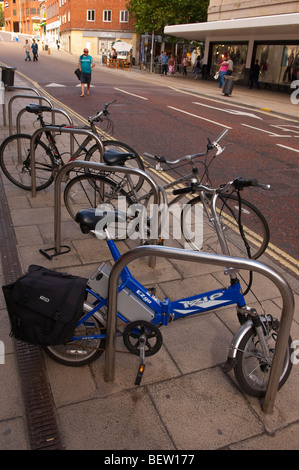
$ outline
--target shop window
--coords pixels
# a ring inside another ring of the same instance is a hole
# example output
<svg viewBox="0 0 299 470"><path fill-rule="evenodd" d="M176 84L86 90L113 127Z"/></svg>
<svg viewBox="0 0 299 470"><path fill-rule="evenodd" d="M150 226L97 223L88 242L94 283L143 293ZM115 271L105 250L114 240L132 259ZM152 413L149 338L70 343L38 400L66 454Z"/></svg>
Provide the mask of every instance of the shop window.
<svg viewBox="0 0 299 470"><path fill-rule="evenodd" d="M256 59L258 59L260 64L260 81L265 83L288 84L295 80L299 79L299 44L295 45L258 45L256 52Z"/></svg>
<svg viewBox="0 0 299 470"><path fill-rule="evenodd" d="M233 75L240 79L244 78L244 72L247 55L248 48L247 44L214 44L212 50L211 71L211 75L213 75L218 71L220 63L229 56L230 56L233 62Z"/></svg>

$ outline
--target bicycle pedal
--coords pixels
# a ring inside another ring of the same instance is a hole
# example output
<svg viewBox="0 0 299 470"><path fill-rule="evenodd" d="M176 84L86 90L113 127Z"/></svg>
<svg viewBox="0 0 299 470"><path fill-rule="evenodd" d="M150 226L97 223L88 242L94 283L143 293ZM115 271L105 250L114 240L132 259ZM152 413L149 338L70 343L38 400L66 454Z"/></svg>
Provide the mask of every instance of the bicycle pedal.
<svg viewBox="0 0 299 470"><path fill-rule="evenodd" d="M135 385L139 386L141 384L141 380L142 380L145 367L145 364L143 363L141 363L139 367L137 375L135 381Z"/></svg>

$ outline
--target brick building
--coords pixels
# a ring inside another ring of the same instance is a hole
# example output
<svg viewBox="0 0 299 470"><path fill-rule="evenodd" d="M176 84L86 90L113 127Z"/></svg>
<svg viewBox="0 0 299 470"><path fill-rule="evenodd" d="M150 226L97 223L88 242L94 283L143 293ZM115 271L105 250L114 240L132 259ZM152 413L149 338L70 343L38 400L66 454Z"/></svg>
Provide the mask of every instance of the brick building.
<svg viewBox="0 0 299 470"><path fill-rule="evenodd" d="M83 0L79 1L71 0L59 0L59 11L60 27L59 34L62 48L74 54L81 54L84 47L88 48L92 56L103 56L110 52L112 43L118 40L122 40L133 45L135 50L136 44L133 23L126 8L126 0L112 0L108 2L103 0ZM47 31L49 31L53 22L47 5Z"/></svg>
<svg viewBox="0 0 299 470"><path fill-rule="evenodd" d="M10 0L4 2L5 30L10 32L27 34L31 35L35 35L39 34L40 26L40 0L22 0L22 4L17 0Z"/></svg>

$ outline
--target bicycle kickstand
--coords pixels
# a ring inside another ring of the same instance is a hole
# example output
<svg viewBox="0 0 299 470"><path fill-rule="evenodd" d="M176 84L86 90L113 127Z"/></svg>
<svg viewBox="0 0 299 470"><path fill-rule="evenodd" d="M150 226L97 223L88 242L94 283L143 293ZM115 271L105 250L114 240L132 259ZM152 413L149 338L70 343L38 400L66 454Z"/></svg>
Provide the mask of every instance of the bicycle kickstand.
<svg viewBox="0 0 299 470"><path fill-rule="evenodd" d="M141 335L139 340L140 346L140 361L137 375L135 381L135 385L136 385L140 386L143 375L145 367L145 347L146 337L145 335Z"/></svg>

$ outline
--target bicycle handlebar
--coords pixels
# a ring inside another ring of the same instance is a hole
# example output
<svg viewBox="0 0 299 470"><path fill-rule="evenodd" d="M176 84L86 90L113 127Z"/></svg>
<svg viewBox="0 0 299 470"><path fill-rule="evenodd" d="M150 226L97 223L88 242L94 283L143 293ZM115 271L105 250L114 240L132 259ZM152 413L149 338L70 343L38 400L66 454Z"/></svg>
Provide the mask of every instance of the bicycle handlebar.
<svg viewBox="0 0 299 470"><path fill-rule="evenodd" d="M146 152L142 155L149 158L157 161L160 163L164 163L170 165L175 165L185 160L191 160L196 157L205 156L206 152L199 153L191 155L188 155L176 160L172 161L166 160L164 157L160 157L155 155L153 155ZM211 143L210 139L208 139L207 149L208 151L217 148L216 156L223 152L224 148L220 147L219 143L222 138L228 133L228 129L226 127L217 138Z"/></svg>
<svg viewBox="0 0 299 470"><path fill-rule="evenodd" d="M240 177L233 181L223 185L216 189L214 189L195 183L191 183L191 186L184 188L173 190L173 194L175 195L192 193L196 191L204 191L210 193L218 193L225 192L230 186L235 189L242 190L246 187L258 187L265 190L270 189L270 185L262 184L258 183L257 179L247 180Z"/></svg>
<svg viewBox="0 0 299 470"><path fill-rule="evenodd" d="M102 110L95 115L88 118L88 121L91 123L97 121L102 121L102 115L106 116L109 114L108 107L116 101L116 99L113 100L105 104Z"/></svg>

